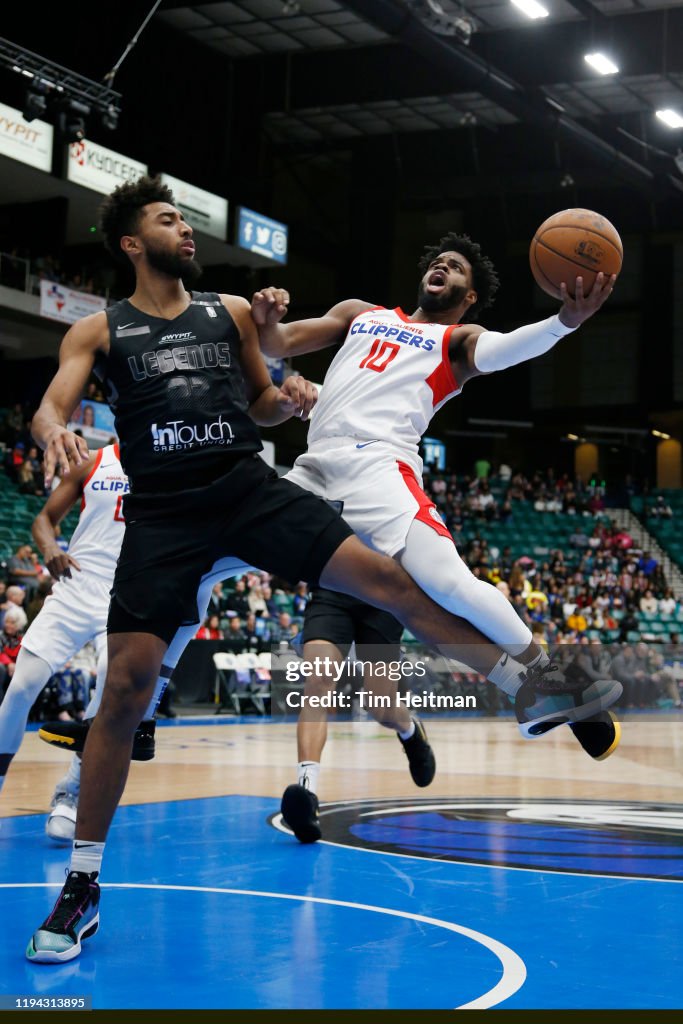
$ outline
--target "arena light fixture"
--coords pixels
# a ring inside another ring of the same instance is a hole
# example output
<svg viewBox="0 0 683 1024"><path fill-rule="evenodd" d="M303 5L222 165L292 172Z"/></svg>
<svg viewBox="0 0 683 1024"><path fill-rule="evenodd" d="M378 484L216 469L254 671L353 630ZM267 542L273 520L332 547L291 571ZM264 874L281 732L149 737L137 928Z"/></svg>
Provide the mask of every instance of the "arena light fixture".
<svg viewBox="0 0 683 1024"><path fill-rule="evenodd" d="M544 18L549 15L549 10L536 0L511 0L512 4L520 10L529 18L534 20Z"/></svg>
<svg viewBox="0 0 683 1024"><path fill-rule="evenodd" d="M585 62L601 75L609 75L618 73L619 67L607 56L603 52L599 52L588 53L584 55Z"/></svg>
<svg viewBox="0 0 683 1024"><path fill-rule="evenodd" d="M571 441L579 441L579 436L573 433L568 433L567 435L567 439Z"/></svg>
<svg viewBox="0 0 683 1024"><path fill-rule="evenodd" d="M683 116L675 110L669 108L665 108L656 111L656 117L670 128L675 129L683 127Z"/></svg>
<svg viewBox="0 0 683 1024"><path fill-rule="evenodd" d="M667 440L671 439L671 435L667 433L659 431L660 430L653 429L651 432L653 436L663 440Z"/></svg>

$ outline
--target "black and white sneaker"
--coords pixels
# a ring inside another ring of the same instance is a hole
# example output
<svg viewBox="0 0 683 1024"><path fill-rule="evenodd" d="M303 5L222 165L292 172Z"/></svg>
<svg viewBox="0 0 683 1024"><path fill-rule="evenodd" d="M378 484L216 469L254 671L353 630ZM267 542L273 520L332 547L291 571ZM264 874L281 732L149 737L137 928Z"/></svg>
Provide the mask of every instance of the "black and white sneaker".
<svg viewBox="0 0 683 1024"><path fill-rule="evenodd" d="M71 722L55 721L42 724L38 733L40 739L52 746L68 750L73 753L82 753L86 742L91 720L86 720L79 722ZM154 718L142 721L135 732L131 760L146 761L153 759L155 754L155 732L156 722Z"/></svg>
<svg viewBox="0 0 683 1024"><path fill-rule="evenodd" d="M424 727L418 717L412 717L415 729L411 737L405 740L398 736L408 759L410 774L415 784L419 787L423 788L429 785L435 776L436 764L434 753L428 741Z"/></svg>
<svg viewBox="0 0 683 1024"><path fill-rule="evenodd" d="M307 788L298 784L291 784L284 792L281 803L281 811L284 823L291 829L298 840L303 843L312 843L321 839L322 835L318 814L319 804L317 796Z"/></svg>

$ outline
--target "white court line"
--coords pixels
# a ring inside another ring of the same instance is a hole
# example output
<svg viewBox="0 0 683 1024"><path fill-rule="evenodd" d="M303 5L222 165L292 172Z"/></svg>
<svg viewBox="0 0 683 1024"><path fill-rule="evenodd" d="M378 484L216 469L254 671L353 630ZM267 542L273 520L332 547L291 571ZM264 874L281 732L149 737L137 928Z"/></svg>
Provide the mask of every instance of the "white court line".
<svg viewBox="0 0 683 1024"><path fill-rule="evenodd" d="M683 884L683 879L675 878L655 878L648 876L626 875L591 872L570 871L561 868L535 867L480 862L461 859L426 856L415 854L372 849L364 846L321 839L314 845L324 845L383 856L400 857L431 863L455 864L473 868L530 872L536 874L548 873L554 875L578 877L583 879L602 878L615 882L640 881L658 883ZM284 825L281 812L270 819L270 823L275 829L292 838L294 833ZM396 811L421 810L419 804L412 807L407 805L400 807L396 807ZM344 806L363 802L372 803L371 799L364 801L342 801ZM320 817L325 815L325 805L320 805ZM340 802L335 802L334 807L339 806ZM362 817L370 817L368 813ZM448 807L453 805L443 805Z"/></svg>
<svg viewBox="0 0 683 1024"><path fill-rule="evenodd" d="M136 889L166 891L180 891L248 896L321 904L365 911L406 919L457 933L483 946L495 955L503 967L503 975L495 986L480 996L456 1009L481 1009L492 1008L514 995L523 986L527 975L526 966L518 954L497 940L480 932L452 922L400 910L353 902L303 895L211 887L150 884L104 883L101 888L114 889ZM0 883L0 889L38 888L62 887L60 882L44 882L40 883Z"/></svg>

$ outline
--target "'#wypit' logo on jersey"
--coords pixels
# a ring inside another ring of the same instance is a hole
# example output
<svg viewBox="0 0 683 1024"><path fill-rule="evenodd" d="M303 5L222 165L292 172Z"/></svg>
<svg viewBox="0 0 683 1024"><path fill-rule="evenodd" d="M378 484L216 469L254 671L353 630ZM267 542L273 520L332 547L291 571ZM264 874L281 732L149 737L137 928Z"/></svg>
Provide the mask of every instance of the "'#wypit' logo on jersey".
<svg viewBox="0 0 683 1024"><path fill-rule="evenodd" d="M218 420L200 425L187 423L183 420L171 421L163 425L152 424L151 429L154 451L175 451L211 445L231 445L234 439L234 434L230 423L219 416Z"/></svg>

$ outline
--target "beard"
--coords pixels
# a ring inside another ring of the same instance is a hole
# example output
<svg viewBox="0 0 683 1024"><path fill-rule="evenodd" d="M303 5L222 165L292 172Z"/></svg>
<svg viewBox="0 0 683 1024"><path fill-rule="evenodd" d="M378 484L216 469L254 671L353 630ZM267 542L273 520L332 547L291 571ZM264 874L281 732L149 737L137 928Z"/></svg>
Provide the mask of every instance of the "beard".
<svg viewBox="0 0 683 1024"><path fill-rule="evenodd" d="M194 257L190 258L181 256L178 252L171 252L165 249L147 245L146 250L147 261L153 269L174 279L180 279L185 286L192 286L198 281L203 272L202 267Z"/></svg>
<svg viewBox="0 0 683 1024"><path fill-rule="evenodd" d="M427 291L424 286L420 284L417 298L418 306L426 313L439 313L459 306L465 298L469 290L466 286L460 286L454 285L449 289L436 294Z"/></svg>

